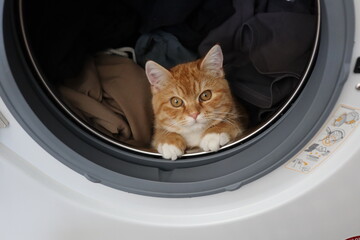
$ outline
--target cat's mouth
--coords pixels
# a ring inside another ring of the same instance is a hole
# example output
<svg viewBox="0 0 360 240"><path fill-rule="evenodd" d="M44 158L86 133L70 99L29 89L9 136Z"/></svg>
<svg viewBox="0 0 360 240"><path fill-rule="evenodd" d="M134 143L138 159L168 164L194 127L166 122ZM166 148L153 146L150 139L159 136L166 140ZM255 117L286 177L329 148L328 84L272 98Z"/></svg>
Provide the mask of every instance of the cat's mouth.
<svg viewBox="0 0 360 240"><path fill-rule="evenodd" d="M188 127L192 129L193 130L199 130L205 128L206 124L206 123L200 120L194 120L193 122L188 125Z"/></svg>
<svg viewBox="0 0 360 240"><path fill-rule="evenodd" d="M190 118L187 119L187 125L190 126L200 124L205 124L207 121L208 120L200 116L196 119Z"/></svg>

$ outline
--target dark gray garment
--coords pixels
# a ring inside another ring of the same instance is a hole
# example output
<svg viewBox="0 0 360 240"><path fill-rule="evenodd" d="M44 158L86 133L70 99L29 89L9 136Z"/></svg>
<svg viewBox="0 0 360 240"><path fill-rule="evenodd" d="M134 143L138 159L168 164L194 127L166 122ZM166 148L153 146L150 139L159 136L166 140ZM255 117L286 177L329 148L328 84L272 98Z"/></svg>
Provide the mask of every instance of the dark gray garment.
<svg viewBox="0 0 360 240"><path fill-rule="evenodd" d="M232 90L235 95L240 98L245 100L250 103L260 108L265 109L271 108L275 106L281 102L285 96L292 92L293 89L297 87L298 82L298 78L296 75L288 73L288 74L267 75L263 74L259 74L250 62L242 66L233 67L229 67L226 76L229 81ZM253 77L256 76L256 79Z"/></svg>
<svg viewBox="0 0 360 240"><path fill-rule="evenodd" d="M214 44L219 43L224 51L224 68L227 78L232 86L234 95L258 108L271 108L288 97L295 88L305 69L309 60L312 49L316 31L316 16L308 14L314 10L311 1L259 0L234 0L235 14L216 29L212 30L199 46L199 52L202 57Z"/></svg>
<svg viewBox="0 0 360 240"><path fill-rule="evenodd" d="M193 0L189 1L179 0L133 0L125 2L132 9L140 16L141 22L141 26L139 30L142 34L151 32L165 26L172 26L186 21L186 20L191 14L193 12L200 8L202 4L205 0Z"/></svg>
<svg viewBox="0 0 360 240"><path fill-rule="evenodd" d="M182 44L188 49L192 51L196 51L198 47L201 42L207 35L211 30L217 27L225 21L235 13L233 6L232 0L202 0L201 4L189 14L185 21L173 25L162 27L161 30L168 32L172 34L177 37ZM182 2L187 2L187 4L194 4L190 1L186 1L180 0ZM170 3L174 1L166 1Z"/></svg>
<svg viewBox="0 0 360 240"><path fill-rule="evenodd" d="M254 10L256 0L234 0L233 3L235 9L235 13L227 20L218 27L209 32L207 36L201 43L198 48L198 51L201 56L205 56L206 53L216 44L220 44L222 48L224 55L224 64L227 64L237 58L237 53L233 51L240 48L240 42L238 41L241 36L241 31L242 24L255 15Z"/></svg>
<svg viewBox="0 0 360 240"><path fill-rule="evenodd" d="M188 48L195 50L201 41L207 34L211 30L215 28L227 19L234 13L234 9L232 5L232 0L181 0L132 0L126 2L141 18L141 26L139 32L143 34L155 31L160 29L173 34L178 37L183 44Z"/></svg>
<svg viewBox="0 0 360 240"><path fill-rule="evenodd" d="M315 7L316 1L314 0L259 0L260 5L265 6L265 8L257 8L257 12L289 12L298 13L311 14L315 14Z"/></svg>
<svg viewBox="0 0 360 240"><path fill-rule="evenodd" d="M144 34L140 37L136 43L135 48L136 58L139 65L144 67L147 60L152 60L156 62L166 68L170 68L176 65L196 60L198 57L196 54L190 51L183 47L176 37L172 34L161 31L157 31L152 33Z"/></svg>
<svg viewBox="0 0 360 240"><path fill-rule="evenodd" d="M286 74L290 73L300 78L307 64L314 40L316 29L316 18L314 15L283 12L277 13L262 13L256 15L245 23L241 30L241 39L238 39L243 52L248 52L251 61L259 73L268 74Z"/></svg>

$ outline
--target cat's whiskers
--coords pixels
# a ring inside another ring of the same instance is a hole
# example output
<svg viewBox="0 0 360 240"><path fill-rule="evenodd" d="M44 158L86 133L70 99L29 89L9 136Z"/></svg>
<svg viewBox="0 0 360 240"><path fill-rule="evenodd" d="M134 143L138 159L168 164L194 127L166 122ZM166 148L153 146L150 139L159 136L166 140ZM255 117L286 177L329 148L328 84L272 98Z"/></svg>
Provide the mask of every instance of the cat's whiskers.
<svg viewBox="0 0 360 240"><path fill-rule="evenodd" d="M236 117L230 116L225 115L227 114L219 115L221 114L216 114L212 113L212 114L207 115L207 118L211 119L215 119L222 120L227 118L230 119L237 119Z"/></svg>
<svg viewBox="0 0 360 240"><path fill-rule="evenodd" d="M219 122L215 124L217 124L221 122L225 122L228 123L233 126L237 129L240 130L239 126L236 125L236 121L235 120L237 119L226 118L210 117L206 118L211 121L211 120L216 121L217 121Z"/></svg>
<svg viewBox="0 0 360 240"><path fill-rule="evenodd" d="M245 115L241 115L236 113L226 112L213 111L213 114L224 114L234 116L241 118L241 117L245 117Z"/></svg>
<svg viewBox="0 0 360 240"><path fill-rule="evenodd" d="M182 127L186 126L185 124L189 122L185 119L183 120L175 121L175 122L167 126L171 128L172 127Z"/></svg>

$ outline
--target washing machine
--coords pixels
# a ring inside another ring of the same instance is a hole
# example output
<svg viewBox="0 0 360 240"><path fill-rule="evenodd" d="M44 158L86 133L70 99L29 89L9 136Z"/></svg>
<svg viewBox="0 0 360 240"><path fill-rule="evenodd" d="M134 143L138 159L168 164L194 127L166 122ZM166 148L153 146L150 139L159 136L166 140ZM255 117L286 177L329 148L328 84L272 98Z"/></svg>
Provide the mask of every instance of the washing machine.
<svg viewBox="0 0 360 240"><path fill-rule="evenodd" d="M73 240L157 239L255 240L259 239L284 240L324 239L331 240L360 239L360 126L360 43L360 2L356 0L322 0L318 2L319 11L317 43L312 55L313 64L309 65L302 83L283 107L265 124L252 135L215 153L188 154L176 161L163 160L158 154L131 149L108 140L95 131L73 119L66 110L42 81L40 72L23 38L23 1L1 0L0 72L0 237L5 240Z"/></svg>

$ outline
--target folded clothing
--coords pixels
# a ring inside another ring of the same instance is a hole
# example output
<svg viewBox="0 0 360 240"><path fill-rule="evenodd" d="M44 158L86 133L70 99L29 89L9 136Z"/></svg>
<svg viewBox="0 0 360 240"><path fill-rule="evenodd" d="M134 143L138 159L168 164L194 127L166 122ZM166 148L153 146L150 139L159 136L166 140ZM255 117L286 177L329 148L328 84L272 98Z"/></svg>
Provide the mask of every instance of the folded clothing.
<svg viewBox="0 0 360 240"><path fill-rule="evenodd" d="M90 125L121 142L131 146L140 147L148 147L151 141L153 121L153 116L150 87L143 69L136 64L130 59L123 57L112 55L100 54L88 59L82 70L80 75L75 78L67 79L58 87L59 92L62 98L71 110Z"/></svg>

